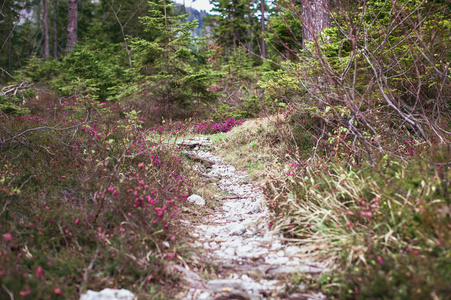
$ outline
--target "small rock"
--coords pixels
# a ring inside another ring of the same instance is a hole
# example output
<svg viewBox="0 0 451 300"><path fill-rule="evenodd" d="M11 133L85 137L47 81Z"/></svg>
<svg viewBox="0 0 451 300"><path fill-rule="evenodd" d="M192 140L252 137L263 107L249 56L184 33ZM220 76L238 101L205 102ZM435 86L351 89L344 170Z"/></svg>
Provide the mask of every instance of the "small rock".
<svg viewBox="0 0 451 300"><path fill-rule="evenodd" d="M194 194L190 196L186 199L191 203L193 203L199 206L204 206L205 204L205 199L198 195Z"/></svg>
<svg viewBox="0 0 451 300"><path fill-rule="evenodd" d="M282 243L281 245L280 241L277 241L273 242L271 249L271 250L275 251L281 249L282 247Z"/></svg>
<svg viewBox="0 0 451 300"><path fill-rule="evenodd" d="M211 295L207 292L205 292L201 294L196 298L199 300L205 300L209 298L210 296Z"/></svg>
<svg viewBox="0 0 451 300"><path fill-rule="evenodd" d="M245 290L241 283L241 281L236 279L222 279L218 280L212 280L207 283L207 287L210 291L215 292L227 288L244 291Z"/></svg>
<svg viewBox="0 0 451 300"><path fill-rule="evenodd" d="M324 294L320 293L303 294L299 293L296 293L289 296L288 296L287 300L322 300L326 299L326 296Z"/></svg>
<svg viewBox="0 0 451 300"><path fill-rule="evenodd" d="M225 248L227 249L223 250L223 253L230 256L234 256L235 254L235 249L233 248Z"/></svg>
<svg viewBox="0 0 451 300"><path fill-rule="evenodd" d="M125 289L111 289L107 288L99 292L88 290L86 294L82 294L80 300L137 300L137 297L131 292Z"/></svg>
<svg viewBox="0 0 451 300"><path fill-rule="evenodd" d="M254 204L251 208L249 212L251 214L256 214L260 212L261 210L259 205L258 204Z"/></svg>
<svg viewBox="0 0 451 300"><path fill-rule="evenodd" d="M230 233L230 235L241 235L245 232L246 228L241 224L237 223L232 223L228 226Z"/></svg>
<svg viewBox="0 0 451 300"><path fill-rule="evenodd" d="M250 251L254 248L250 245L247 245L237 248L236 253L238 256L242 257L246 256L250 254Z"/></svg>
<svg viewBox="0 0 451 300"><path fill-rule="evenodd" d="M285 249L285 254L288 256L293 256L301 252L300 248L296 246L290 246Z"/></svg>
<svg viewBox="0 0 451 300"><path fill-rule="evenodd" d="M181 276L182 281L184 281L186 285L196 289L203 289L205 286L204 279L194 272L186 269L182 266L178 265L171 265L168 267L170 271L175 272L180 274Z"/></svg>
<svg viewBox="0 0 451 300"><path fill-rule="evenodd" d="M244 292L245 291L231 289L223 292L221 292L215 295L213 299L216 300L227 300L231 299L238 300L244 300L255 299L255 298L250 296L248 293Z"/></svg>
<svg viewBox="0 0 451 300"><path fill-rule="evenodd" d="M269 251L267 249L263 248L260 248L252 252L251 256L255 258L257 258L268 254Z"/></svg>
<svg viewBox="0 0 451 300"><path fill-rule="evenodd" d="M289 277L293 274L298 273L303 271L305 271L297 266L287 266L279 265L279 266L271 268L266 271L265 277L270 278L279 279L287 277Z"/></svg>
<svg viewBox="0 0 451 300"><path fill-rule="evenodd" d="M288 300L308 300L307 295L298 293L295 293L290 295L286 298L284 299Z"/></svg>

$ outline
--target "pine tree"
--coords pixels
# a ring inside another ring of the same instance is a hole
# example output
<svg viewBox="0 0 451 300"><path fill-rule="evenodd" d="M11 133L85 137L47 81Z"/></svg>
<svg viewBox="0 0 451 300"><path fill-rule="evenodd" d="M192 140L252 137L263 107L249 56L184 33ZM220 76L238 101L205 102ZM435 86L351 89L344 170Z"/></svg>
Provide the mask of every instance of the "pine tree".
<svg viewBox="0 0 451 300"><path fill-rule="evenodd" d="M249 22L244 21L249 18L250 11L249 6L250 5L249 1L243 0L218 0L213 2L214 6L213 11L219 14L210 16L208 22L213 26L213 30L220 44L228 48L228 54L232 55L231 48L234 54L237 47L245 45L248 37Z"/></svg>
<svg viewBox="0 0 451 300"><path fill-rule="evenodd" d="M197 25L197 21L186 22L187 14L174 15L174 3L169 0L154 0L148 2L150 9L147 16L141 18L141 22L145 29L153 38L149 39L135 38L131 39L131 47L136 53L135 58L138 71L147 77L147 82L157 83L151 88L154 98L168 106L175 104L183 106L187 106L194 101L202 101L214 99L214 95L206 90L211 79L206 72L196 72L194 64L194 53L190 48L192 44L192 32Z"/></svg>
<svg viewBox="0 0 451 300"><path fill-rule="evenodd" d="M1 43L0 48L0 80L7 79L9 72L13 69L14 63L14 59L13 57L14 53L13 49L13 44L12 40L15 27L19 18L19 13L21 6L15 1L2 1L2 5L0 5L0 39Z"/></svg>

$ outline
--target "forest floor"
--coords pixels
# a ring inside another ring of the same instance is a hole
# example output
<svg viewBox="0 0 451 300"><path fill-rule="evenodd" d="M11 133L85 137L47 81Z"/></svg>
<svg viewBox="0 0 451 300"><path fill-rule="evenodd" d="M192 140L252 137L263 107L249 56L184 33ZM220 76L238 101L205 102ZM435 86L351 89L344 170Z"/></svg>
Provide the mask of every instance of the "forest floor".
<svg viewBox="0 0 451 300"><path fill-rule="evenodd" d="M326 143L318 147L306 129L304 117L287 110L272 116L244 121L227 118L222 122L156 122L150 113L139 114L140 107L132 103L120 105L73 98L63 101L54 94L41 93L23 105L29 112L27 116L4 116L0 121L3 132L2 164L0 168L0 299L11 299L16 295L31 299L77 299L95 291L126 289L139 299L322 299L326 297L374 299L383 297L393 299L449 299L450 210L449 193L451 148L438 146L429 148L413 140L399 148L405 159L379 155L376 166L354 162L351 157ZM94 121L86 121L87 111Z"/></svg>

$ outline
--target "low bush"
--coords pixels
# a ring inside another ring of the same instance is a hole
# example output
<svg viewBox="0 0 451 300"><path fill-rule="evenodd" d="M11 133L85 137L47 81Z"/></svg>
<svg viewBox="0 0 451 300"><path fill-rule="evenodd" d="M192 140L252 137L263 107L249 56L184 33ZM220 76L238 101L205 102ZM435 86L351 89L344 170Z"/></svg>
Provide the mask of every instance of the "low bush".
<svg viewBox="0 0 451 300"><path fill-rule="evenodd" d="M170 291L171 283L176 280L164 270L165 262L177 255L176 245L180 231L177 221L181 213L180 208L189 192L190 184L183 176L185 165L175 150L170 147L159 147L149 142L147 135L152 130L144 125L138 112L122 110L119 105L78 98L61 99L51 94L41 93L22 106L31 112L25 116L3 115L0 120L0 134L2 162L0 169L0 266L1 295L11 294L29 299L55 298L74 299L87 289L97 290L108 287L132 289L134 293L144 298L164 297ZM171 244L170 248L162 247L163 240ZM170 288L160 289L162 281Z"/></svg>

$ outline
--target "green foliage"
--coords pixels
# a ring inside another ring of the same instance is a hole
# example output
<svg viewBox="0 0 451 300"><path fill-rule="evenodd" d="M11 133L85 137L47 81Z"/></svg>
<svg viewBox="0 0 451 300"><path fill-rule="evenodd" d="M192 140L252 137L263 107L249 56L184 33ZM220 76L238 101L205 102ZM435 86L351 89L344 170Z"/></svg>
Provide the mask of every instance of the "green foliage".
<svg viewBox="0 0 451 300"><path fill-rule="evenodd" d="M57 85L58 90L64 95L71 95L79 93L86 95L95 100L114 100L119 91L131 81L133 75L131 71L127 69L125 55L120 51L121 45L111 44L91 41L85 45L78 46L67 56L63 60L61 66L64 72L58 80Z"/></svg>
<svg viewBox="0 0 451 300"><path fill-rule="evenodd" d="M221 46L227 46L230 50L232 47L235 51L236 47L240 47L247 41L247 30L250 26L244 20L251 18L249 15L251 9L245 0L235 0L231 1L223 0L213 1L214 7L212 11L218 13L208 17L206 21L210 24L215 23L218 25L213 27L213 31L217 37L218 41Z"/></svg>
<svg viewBox="0 0 451 300"><path fill-rule="evenodd" d="M130 39L131 47L136 54L134 58L136 67L139 73L145 76L152 100L168 105L178 105L182 107L186 107L198 101L202 102L215 100L216 95L207 90L213 79L211 73L206 70L201 71L196 68L195 56L191 48L192 44L191 33L198 21L185 22L187 15L172 15L174 4L169 1L149 1L150 10L148 16L142 17L141 21L146 31L151 32L156 36L152 41L141 38Z"/></svg>
<svg viewBox="0 0 451 300"><path fill-rule="evenodd" d="M289 67L288 69L273 71L265 72L262 79L258 83L268 94L273 100L286 102L290 102L295 101L299 99L299 95L305 94L305 91L299 83L298 79L296 78L296 74L291 73ZM288 66L287 62L284 66Z"/></svg>
<svg viewBox="0 0 451 300"><path fill-rule="evenodd" d="M284 137L286 143L290 143L287 160L286 178L280 179L277 191L268 188L268 198L277 200L269 204L275 215L275 225L284 229L286 237L312 243L321 250L325 261L333 261L333 272L320 278L319 284L326 293L338 299L446 299L450 292L447 279L451 271L451 259L449 197L449 145L449 114L450 82L447 76L449 65L442 62L449 60L449 4L435 1L368 1L355 8L355 1L344 1L332 11L333 26L324 30L316 40L300 51L300 60L285 63L282 70L267 72L260 84L272 98L287 102L290 117L285 121L292 127Z"/></svg>
<svg viewBox="0 0 451 300"><path fill-rule="evenodd" d="M399 1L395 3L370 1L355 9L350 9L354 5L352 1L345 2L333 11L334 26L326 29L320 35L317 42L310 43L302 51L299 61L285 62L281 70L267 72L260 84L272 98L291 104L299 112L306 112L322 120L312 133L318 140L323 130L327 135L341 127L344 134L344 141L348 150L357 152L373 164L375 163L371 148L381 151L396 151L400 143L407 142L408 135L412 134L419 140L438 139L445 142L447 133L433 129L430 124L434 123L443 128L449 125L444 117L450 113L449 99L451 89L438 86L449 86L449 79L445 75L447 66L443 63L451 54L447 46L450 42L449 37L442 36L442 32L448 32L449 14L444 14L448 6L438 3L412 2ZM391 136L390 142L383 145L379 142L381 136ZM394 12L404 18L401 23L394 21ZM431 121L424 123L416 119L420 115ZM291 15L300 15L296 9L292 8ZM405 28L407 26L415 28L415 34Z"/></svg>
<svg viewBox="0 0 451 300"><path fill-rule="evenodd" d="M134 75L132 70L127 69L125 54L120 50L123 45L118 45L94 41L89 41L88 43L76 45L73 51L68 55L64 57L62 61L57 61L53 60L45 61L35 58L30 59L26 67L18 72L16 79L30 81L36 83L43 84L55 89L63 96L82 95L100 101L109 101L117 99L117 95L130 83Z"/></svg>
<svg viewBox="0 0 451 300"><path fill-rule="evenodd" d="M0 95L0 112L4 114L9 115L23 116L27 115L30 111L29 109L20 105L28 101L34 97L34 90L29 89L27 90L19 90L14 95L8 96Z"/></svg>
<svg viewBox="0 0 451 300"><path fill-rule="evenodd" d="M284 59L290 60L294 59L302 46L302 25L300 21L299 14L301 9L298 3L295 10L292 9L290 1L282 1L278 1L275 9L276 13L271 16L268 22L268 26L270 29L266 34L266 40L269 45L273 45L279 54L280 53Z"/></svg>
<svg viewBox="0 0 451 300"><path fill-rule="evenodd" d="M0 13L2 17L1 21L0 32L0 39L1 43L0 52L0 83L10 80L8 73L11 73L14 67L14 62L12 58L13 52L13 48L14 44L13 42L15 23L19 15L19 12L22 7L23 6L16 1L4 1L0 8Z"/></svg>
<svg viewBox="0 0 451 300"><path fill-rule="evenodd" d="M145 32L140 22L140 18L146 16L150 7L147 1L143 0L138 2L137 1L129 0L115 1L101 0L98 9L98 21L101 28L95 31L95 34L102 34L105 40L115 44L123 43L123 38L120 23L123 27L124 33L126 36L147 38L154 38L154 35ZM115 15L117 13L118 22Z"/></svg>

